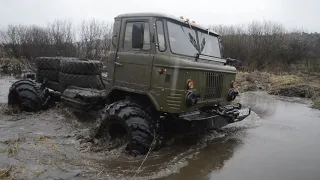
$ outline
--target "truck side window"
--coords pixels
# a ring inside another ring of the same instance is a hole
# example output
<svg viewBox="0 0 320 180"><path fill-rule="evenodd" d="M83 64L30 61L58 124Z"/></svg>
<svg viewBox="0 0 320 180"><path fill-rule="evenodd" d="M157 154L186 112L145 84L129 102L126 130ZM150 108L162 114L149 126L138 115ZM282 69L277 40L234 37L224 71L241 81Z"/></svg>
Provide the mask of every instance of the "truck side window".
<svg viewBox="0 0 320 180"><path fill-rule="evenodd" d="M136 49L132 47L132 28L134 23L137 23L135 22L128 22L130 23L126 23L125 35L124 44L124 49L128 50L132 49ZM148 22L144 22L144 37L143 50L150 50L151 45L150 44L150 35L149 24Z"/></svg>
<svg viewBox="0 0 320 180"><path fill-rule="evenodd" d="M162 52L166 50L165 38L164 31L164 26L162 21L161 20L157 20L156 23L157 36L158 46L159 51L163 51Z"/></svg>

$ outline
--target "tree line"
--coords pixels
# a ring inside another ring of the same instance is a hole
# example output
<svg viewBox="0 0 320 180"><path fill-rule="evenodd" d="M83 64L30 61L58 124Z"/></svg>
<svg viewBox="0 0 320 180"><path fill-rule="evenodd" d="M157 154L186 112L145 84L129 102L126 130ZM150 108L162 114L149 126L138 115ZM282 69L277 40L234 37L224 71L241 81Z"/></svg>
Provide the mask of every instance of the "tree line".
<svg viewBox="0 0 320 180"><path fill-rule="evenodd" d="M255 70L254 69L260 70L264 69L271 70L277 69L282 70L288 70L288 68L296 65L300 70L302 66L307 69L305 70L320 71L320 33L307 33L299 29L295 30L289 31L281 24L268 21L259 22L255 21L246 25L211 25L209 28L219 33L221 36L224 54L225 57L229 57L237 59L241 61L240 68Z"/></svg>
<svg viewBox="0 0 320 180"><path fill-rule="evenodd" d="M20 58L22 57L31 60L40 56L57 56L76 57L90 59L96 59L100 60L104 57L106 57L110 47L110 41L112 33L112 23L108 23L103 21L99 21L95 19L85 20L76 25L70 21L64 20L59 20L49 23L46 27L34 25L27 26L23 25L9 25L5 28L0 30L0 40L1 44L0 51L0 56L11 58Z"/></svg>
<svg viewBox="0 0 320 180"><path fill-rule="evenodd" d="M212 25L208 27L221 35L224 56L234 58L240 60L242 64L236 65L240 68L247 69L269 69L282 68L284 71L293 65L300 67L306 67L308 71L320 71L320 33L307 33L301 30L295 30L289 31L281 24L264 20L263 22L253 22L246 25ZM0 30L0 57L18 58L22 57L26 59L31 60L39 56L62 56L101 60L108 55L112 33L112 23L92 19L82 21L81 23L75 24L70 21L64 20L57 20L45 26L29 25L31 26L19 25L10 25Z"/></svg>

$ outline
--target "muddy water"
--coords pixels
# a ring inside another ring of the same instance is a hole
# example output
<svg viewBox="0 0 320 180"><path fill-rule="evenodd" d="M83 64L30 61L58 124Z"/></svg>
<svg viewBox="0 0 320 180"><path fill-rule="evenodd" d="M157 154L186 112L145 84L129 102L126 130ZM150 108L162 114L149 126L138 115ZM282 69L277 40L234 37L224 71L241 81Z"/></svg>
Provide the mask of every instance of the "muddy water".
<svg viewBox="0 0 320 180"><path fill-rule="evenodd" d="M81 136L86 134L95 117L79 115L58 104L55 108L43 112L32 114L23 113L16 115L9 115L2 112L0 116L0 168L11 167L9 178L20 179L161 179L165 180L192 179L242 179L246 180L267 179L320 179L320 143L319 139L320 117L320 111L309 108L309 101L302 99L289 99L270 96L263 92L253 92L240 95L240 102L253 107L253 114L242 122L225 127L223 132L215 132L209 133L195 141L177 140L170 143L170 145L156 152L152 152L141 167L144 157L133 158L124 154L124 148L120 147L111 151L106 150L97 152L88 151L90 144L80 144ZM3 79L0 82L0 103L6 103L7 90L13 80Z"/></svg>

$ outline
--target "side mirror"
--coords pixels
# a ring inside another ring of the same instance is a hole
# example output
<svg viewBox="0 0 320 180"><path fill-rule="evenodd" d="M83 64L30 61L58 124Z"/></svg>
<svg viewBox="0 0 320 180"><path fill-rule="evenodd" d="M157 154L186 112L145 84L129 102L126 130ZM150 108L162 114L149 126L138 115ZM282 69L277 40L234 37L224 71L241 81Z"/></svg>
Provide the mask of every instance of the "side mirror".
<svg viewBox="0 0 320 180"><path fill-rule="evenodd" d="M143 23L134 23L132 29L132 48L137 48L141 49L143 48L144 40L144 27Z"/></svg>

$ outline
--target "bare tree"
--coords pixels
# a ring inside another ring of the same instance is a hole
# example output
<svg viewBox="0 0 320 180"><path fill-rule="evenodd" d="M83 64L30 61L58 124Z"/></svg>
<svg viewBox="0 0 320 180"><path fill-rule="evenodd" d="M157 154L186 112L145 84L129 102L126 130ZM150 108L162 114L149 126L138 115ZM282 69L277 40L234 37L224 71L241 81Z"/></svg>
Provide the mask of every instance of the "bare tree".
<svg viewBox="0 0 320 180"><path fill-rule="evenodd" d="M109 24L111 23L106 23L102 21L98 21L94 19L87 21L82 21L80 28L80 35L81 45L80 50L82 51L82 55L84 58L95 59L100 59L101 61L102 56L106 55L107 51L109 50L110 46L109 41L110 43L112 25Z"/></svg>
<svg viewBox="0 0 320 180"><path fill-rule="evenodd" d="M236 58L242 60L242 65L254 69L275 69L273 68L282 66L284 68L291 64L299 62L308 57L313 48L316 44L314 40L314 37L310 38L310 35L298 30L292 31L290 32L285 29L282 24L267 21L259 22L255 21L247 25L237 26L225 26L221 25L209 27L222 35L222 42L224 49L225 56Z"/></svg>
<svg viewBox="0 0 320 180"><path fill-rule="evenodd" d="M54 49L55 55L68 56L75 56L76 54L76 50L73 44L75 39L75 34L72 22L67 20L61 21L62 20L57 20L52 23L48 25L49 32L50 36L50 40L52 45Z"/></svg>
<svg viewBox="0 0 320 180"><path fill-rule="evenodd" d="M17 58L21 56L21 41L20 32L23 27L22 26L8 25L7 29L6 30L2 30L0 33L4 48L5 52L10 56L16 57Z"/></svg>

